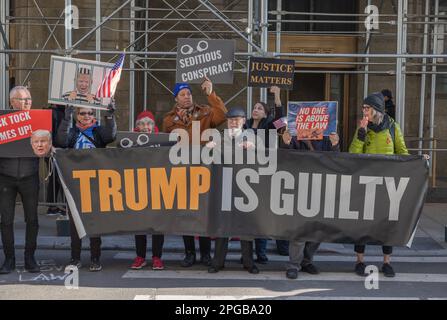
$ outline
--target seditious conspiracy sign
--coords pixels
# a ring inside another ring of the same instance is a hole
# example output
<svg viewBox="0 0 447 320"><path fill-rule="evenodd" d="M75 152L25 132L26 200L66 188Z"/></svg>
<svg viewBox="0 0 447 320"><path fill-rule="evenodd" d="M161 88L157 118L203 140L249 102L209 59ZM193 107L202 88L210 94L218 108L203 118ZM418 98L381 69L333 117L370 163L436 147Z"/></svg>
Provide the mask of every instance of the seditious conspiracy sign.
<svg viewBox="0 0 447 320"><path fill-rule="evenodd" d="M16 110L4 110L0 111L0 151L1 157L33 157L35 156L31 147L30 138L33 132L37 130L46 130L50 132L52 131L52 114L51 110L39 110L33 109L31 110L22 111Z"/></svg>
<svg viewBox="0 0 447 320"><path fill-rule="evenodd" d="M290 60L267 58L251 57L249 61L248 82L248 86L253 87L266 87L277 86L281 88L289 90L293 89L294 69L295 64L294 60Z"/></svg>
<svg viewBox="0 0 447 320"><path fill-rule="evenodd" d="M210 151L205 147L183 157L184 150L176 145L172 147L148 148L73 150L58 150L55 155L56 163L79 236L134 233L223 236L234 236L254 238L292 239L322 242L332 242L370 244L405 245L411 237L421 213L428 184L428 171L426 163L420 156L401 156L363 155L334 152L305 152L287 149L279 149L267 157L258 149L256 153L257 162L250 164L202 161L194 157L203 157ZM227 150L221 153L226 160Z"/></svg>
<svg viewBox="0 0 447 320"><path fill-rule="evenodd" d="M235 44L235 40L218 40L202 39L178 38L177 44L176 83L201 83L206 76L214 83L229 84L233 83L234 60Z"/></svg>

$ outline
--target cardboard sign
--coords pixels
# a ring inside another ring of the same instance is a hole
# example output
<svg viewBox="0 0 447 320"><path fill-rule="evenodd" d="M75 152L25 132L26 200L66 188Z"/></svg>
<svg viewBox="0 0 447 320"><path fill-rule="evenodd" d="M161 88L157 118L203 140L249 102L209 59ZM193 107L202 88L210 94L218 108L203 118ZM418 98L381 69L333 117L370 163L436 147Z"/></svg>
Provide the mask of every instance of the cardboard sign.
<svg viewBox="0 0 447 320"><path fill-rule="evenodd" d="M298 140L319 140L323 139L323 136L329 136L331 132L337 132L337 109L338 103L335 101L325 101L321 102L288 102L288 124L289 130L292 136L296 136Z"/></svg>
<svg viewBox="0 0 447 320"><path fill-rule="evenodd" d="M51 56L50 73L48 91L48 103L60 105L72 105L76 107L82 107L98 109L106 109L110 102L110 98L97 98L96 93L104 78L112 68L114 64L81 59L68 58L56 56Z"/></svg>
<svg viewBox="0 0 447 320"><path fill-rule="evenodd" d="M177 52L176 83L202 83L205 77L208 77L213 83L232 84L233 80L235 40L220 40L198 39L181 38L177 40Z"/></svg>
<svg viewBox="0 0 447 320"><path fill-rule="evenodd" d="M46 130L50 132L52 131L52 110L39 110L33 109L28 111L12 110L0 110L0 151L1 157L11 158L16 157L36 157L31 147L30 138L33 132L37 130Z"/></svg>
<svg viewBox="0 0 447 320"><path fill-rule="evenodd" d="M269 58L265 58L251 57L249 61L248 82L248 86L253 87L266 87L277 86L281 88L289 90L293 89L294 69L295 64L294 60L288 60Z"/></svg>

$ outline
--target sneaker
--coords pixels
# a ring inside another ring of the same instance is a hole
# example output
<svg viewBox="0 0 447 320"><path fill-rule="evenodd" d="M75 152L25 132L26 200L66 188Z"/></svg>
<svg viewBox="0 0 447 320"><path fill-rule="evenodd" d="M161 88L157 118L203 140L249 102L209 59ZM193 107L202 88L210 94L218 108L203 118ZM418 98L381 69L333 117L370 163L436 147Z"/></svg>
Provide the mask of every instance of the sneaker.
<svg viewBox="0 0 447 320"><path fill-rule="evenodd" d="M286 277L289 279L297 279L298 275L298 269L294 268L290 268L286 270Z"/></svg>
<svg viewBox="0 0 447 320"><path fill-rule="evenodd" d="M78 259L73 259L73 257L67 265L67 267L70 266L74 266L78 268L79 270L82 266L81 261Z"/></svg>
<svg viewBox="0 0 447 320"><path fill-rule="evenodd" d="M268 260L268 257L264 254L260 255L257 255L257 257L256 262L262 264L267 264Z"/></svg>
<svg viewBox="0 0 447 320"><path fill-rule="evenodd" d="M355 273L360 276L364 277L368 275L365 273L366 265L362 262L358 262L357 264L356 262L355 269Z"/></svg>
<svg viewBox="0 0 447 320"><path fill-rule="evenodd" d="M144 258L137 256L134 260L133 264L130 267L130 268L135 270L139 270L146 266L147 264L146 260Z"/></svg>
<svg viewBox="0 0 447 320"><path fill-rule="evenodd" d="M89 270L92 272L102 271L102 266L99 259L97 258L93 258L92 257L90 266Z"/></svg>
<svg viewBox="0 0 447 320"><path fill-rule="evenodd" d="M162 260L158 257L154 256L152 258L152 269L155 270L163 270L164 268L164 264Z"/></svg>
<svg viewBox="0 0 447 320"><path fill-rule="evenodd" d="M310 274L315 275L319 274L320 272L317 267L313 264L311 263L306 264L301 266L301 271L306 272Z"/></svg>
<svg viewBox="0 0 447 320"><path fill-rule="evenodd" d="M395 273L392 267L389 263L384 263L381 269L384 274L385 277L394 277L395 275Z"/></svg>
<svg viewBox="0 0 447 320"><path fill-rule="evenodd" d="M56 207L49 207L47 211L47 216L54 216L59 214L59 209Z"/></svg>

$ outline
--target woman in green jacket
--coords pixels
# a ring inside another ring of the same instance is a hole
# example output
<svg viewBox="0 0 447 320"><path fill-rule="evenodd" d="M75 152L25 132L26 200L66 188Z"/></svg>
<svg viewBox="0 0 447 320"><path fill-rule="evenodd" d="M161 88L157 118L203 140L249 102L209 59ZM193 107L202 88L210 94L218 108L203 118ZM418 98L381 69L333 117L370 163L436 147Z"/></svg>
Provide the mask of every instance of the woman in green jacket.
<svg viewBox="0 0 447 320"><path fill-rule="evenodd" d="M394 154L407 155L408 153L402 133L398 124L385 113L385 104L383 95L379 92L371 94L364 99L362 108L363 116L360 125L357 129L349 149L349 153L381 154L390 155ZM395 273L390 263L390 259L392 251L392 246L383 246L382 249L384 256L384 262L381 269L385 276L390 277L394 277ZM357 261L355 267L355 273L361 276L366 276L365 271L364 257L365 245L355 245L354 249L357 255Z"/></svg>

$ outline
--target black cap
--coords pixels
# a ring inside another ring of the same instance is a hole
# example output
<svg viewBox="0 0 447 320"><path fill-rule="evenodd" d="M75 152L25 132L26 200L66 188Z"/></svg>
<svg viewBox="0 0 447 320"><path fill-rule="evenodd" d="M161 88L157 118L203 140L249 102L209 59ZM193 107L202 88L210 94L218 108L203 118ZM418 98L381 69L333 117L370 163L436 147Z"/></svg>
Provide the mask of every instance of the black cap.
<svg viewBox="0 0 447 320"><path fill-rule="evenodd" d="M393 99L392 92L388 89L383 89L381 92L384 97L388 97L389 99Z"/></svg>
<svg viewBox="0 0 447 320"><path fill-rule="evenodd" d="M381 92L376 92L369 95L363 100L363 104L366 105L368 105L375 109L377 111L383 113L385 113L385 104L384 97Z"/></svg>
<svg viewBox="0 0 447 320"><path fill-rule="evenodd" d="M226 113L226 117L229 118L241 117L246 118L246 114L244 110L245 109L243 109L239 107L235 107L231 109Z"/></svg>

